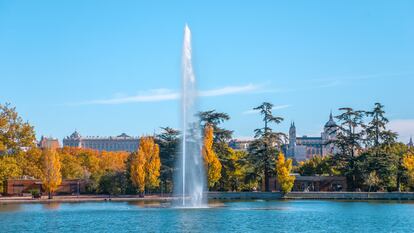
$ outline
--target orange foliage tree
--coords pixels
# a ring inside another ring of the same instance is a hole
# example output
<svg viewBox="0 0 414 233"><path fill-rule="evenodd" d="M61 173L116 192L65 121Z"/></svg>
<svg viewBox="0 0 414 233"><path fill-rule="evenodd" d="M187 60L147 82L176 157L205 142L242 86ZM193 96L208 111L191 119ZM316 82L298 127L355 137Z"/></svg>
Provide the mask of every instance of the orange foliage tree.
<svg viewBox="0 0 414 233"><path fill-rule="evenodd" d="M161 164L159 154L159 147L154 141L154 137L141 137L138 152L133 154L131 160L130 172L131 180L133 184L138 190L140 192L140 196L143 196L146 188L151 189L159 187L159 182L160 170Z"/></svg>
<svg viewBox="0 0 414 233"><path fill-rule="evenodd" d="M61 165L58 154L57 154L55 150L43 150L42 154L43 162L43 170L42 183L44 188L48 193L49 199L53 198L52 197L52 193L58 188L62 181L61 170Z"/></svg>
<svg viewBox="0 0 414 233"><path fill-rule="evenodd" d="M203 156L207 174L208 182L209 187L212 187L218 182L221 177L221 172L222 166L218 158L213 149L213 128L211 125L207 124L205 127L204 132L204 141L202 150L202 154Z"/></svg>

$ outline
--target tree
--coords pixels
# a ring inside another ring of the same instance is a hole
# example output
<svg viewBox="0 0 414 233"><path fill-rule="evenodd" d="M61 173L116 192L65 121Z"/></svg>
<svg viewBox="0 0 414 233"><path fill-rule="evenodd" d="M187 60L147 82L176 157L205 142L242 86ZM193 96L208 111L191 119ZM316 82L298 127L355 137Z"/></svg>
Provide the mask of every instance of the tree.
<svg viewBox="0 0 414 233"><path fill-rule="evenodd" d="M61 164L58 155L55 150L49 150L45 149L42 153L43 161L43 172L42 183L44 188L48 193L49 199L52 199L52 194L58 187L61 183L62 182L61 169Z"/></svg>
<svg viewBox="0 0 414 233"><path fill-rule="evenodd" d="M213 187L218 180L220 179L222 166L213 149L213 127L210 125L206 125L205 129L204 130L204 140L202 152L206 169L209 187Z"/></svg>
<svg viewBox="0 0 414 233"><path fill-rule="evenodd" d="M298 168L298 172L303 176L324 175L337 175L338 173L332 165L333 161L331 156L321 156L317 155L305 161L300 162Z"/></svg>
<svg viewBox="0 0 414 233"><path fill-rule="evenodd" d="M154 137L141 137L138 152L131 155L130 178L133 184L138 190L142 198L144 195L145 189L152 189L158 187L159 185L160 168L161 166L159 154L159 147L154 141Z"/></svg>
<svg viewBox="0 0 414 233"><path fill-rule="evenodd" d="M363 126L365 131L366 136L364 140L367 148L363 154L365 158L365 163L367 163L367 169L366 174L375 172L379 179L379 186L390 189L396 189L400 190L400 176L398 170L399 164L403 153L398 153L398 146L396 142L397 134L387 129L386 127L388 120L385 116L384 106L379 103L375 103L374 110L366 112L367 117L371 118L370 122L366 125Z"/></svg>
<svg viewBox="0 0 414 233"><path fill-rule="evenodd" d="M29 148L34 147L35 143L35 137L34 128L28 123L23 121L16 111L16 109L8 104L2 105L0 103L0 154L15 154L22 151L24 147L25 148Z"/></svg>
<svg viewBox="0 0 414 233"><path fill-rule="evenodd" d="M156 140L157 144L159 145L160 151L161 168L160 175L161 183L163 183L164 188L165 192L172 192L173 188L173 175L176 169L177 151L178 153L180 141L179 138L180 133L178 130L168 127L160 128L163 130L161 134L157 135Z"/></svg>
<svg viewBox="0 0 414 233"><path fill-rule="evenodd" d="M406 171L408 178L409 185L412 187L414 187L414 153L409 153L405 155L403 159L403 166L406 170Z"/></svg>
<svg viewBox="0 0 414 233"><path fill-rule="evenodd" d="M205 128L207 124L213 127L214 135L214 142L224 142L230 139L231 139L233 131L222 128L218 126L220 124L230 119L230 117L227 113L217 112L215 110L211 110L207 111L199 112L198 114L200 118L200 121L202 125L202 128Z"/></svg>
<svg viewBox="0 0 414 233"><path fill-rule="evenodd" d="M367 116L372 118L368 124L364 126L366 135L366 144L371 147L375 148L377 150L383 145L390 145L396 141L397 135L396 133L386 129L386 124L390 121L384 116L385 112L384 109L384 105L379 103L375 103L375 108L371 111L366 112Z"/></svg>
<svg viewBox="0 0 414 233"><path fill-rule="evenodd" d="M111 195L116 195L125 194L127 187L127 179L124 172L118 171L107 171L101 178L99 182L99 192Z"/></svg>
<svg viewBox="0 0 414 233"><path fill-rule="evenodd" d="M18 177L22 175L22 172L17 160L12 156L6 155L8 156L0 156L0 193L3 193L3 182L10 178L14 178Z"/></svg>
<svg viewBox="0 0 414 233"><path fill-rule="evenodd" d="M249 156L252 163L256 169L257 173L263 174L265 187L265 191L270 191L269 179L271 175L274 170L275 162L275 156L286 138L286 134L279 132L273 132L271 126L270 128L270 123L274 123L278 124L282 122L283 118L272 115L273 104L265 102L254 109L259 111L263 117L264 127L255 130L255 139L252 143L249 148Z"/></svg>
<svg viewBox="0 0 414 233"><path fill-rule="evenodd" d="M369 186L368 192L371 192L371 188L373 187L377 188L380 184L381 181L376 172L377 171L372 171L372 173L371 171L366 179L365 184Z"/></svg>
<svg viewBox="0 0 414 233"><path fill-rule="evenodd" d="M282 194L286 194L291 191L293 187L295 179L295 176L291 175L290 175L292 168L292 160L290 159L285 160L284 154L280 152L277 160L276 167L277 178L279 185L280 183Z"/></svg>
<svg viewBox="0 0 414 233"><path fill-rule="evenodd" d="M338 152L335 153L334 158L335 164L341 173L347 177L348 183L352 190L361 185L363 179L361 170L359 165L361 157L358 156L362 148L361 146L363 139L364 131L360 129L364 129L363 119L364 111L357 111L350 108L340 108L341 114L335 117L338 119L340 124L331 129L336 135L336 139L328 143L333 143L338 148Z"/></svg>

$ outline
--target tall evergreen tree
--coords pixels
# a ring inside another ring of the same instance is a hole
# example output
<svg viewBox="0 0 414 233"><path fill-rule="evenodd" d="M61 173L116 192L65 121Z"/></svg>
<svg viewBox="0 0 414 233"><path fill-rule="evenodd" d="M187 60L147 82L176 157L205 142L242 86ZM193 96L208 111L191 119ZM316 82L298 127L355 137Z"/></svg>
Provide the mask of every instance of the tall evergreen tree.
<svg viewBox="0 0 414 233"><path fill-rule="evenodd" d="M173 175L176 169L177 156L179 149L180 139L179 137L180 133L178 130L168 127L163 127L161 133L156 136L156 141L159 146L160 150L161 168L161 173L160 177L163 191L168 193L172 192L173 186Z"/></svg>
<svg viewBox="0 0 414 233"><path fill-rule="evenodd" d="M362 149L363 137L364 133L363 128L365 127L363 123L364 111L360 111L349 108L340 108L341 114L335 117L339 120L339 124L330 130L336 133L336 139L329 143L334 143L338 150L334 156L334 160L340 172L347 177L349 186L351 189L355 189L360 186L363 179L362 176L362 172L360 166L360 161L361 157L358 156Z"/></svg>
<svg viewBox="0 0 414 233"><path fill-rule="evenodd" d="M264 124L262 128L255 129L255 139L250 146L249 149L250 158L255 167L257 172L263 174L265 191L270 191L270 184L269 182L274 170L277 152L280 151L280 147L286 139L286 134L279 132L274 132L270 126L271 123L279 124L283 121L283 117L274 116L272 112L273 104L265 102L259 106L253 109L258 110L263 117L263 122Z"/></svg>

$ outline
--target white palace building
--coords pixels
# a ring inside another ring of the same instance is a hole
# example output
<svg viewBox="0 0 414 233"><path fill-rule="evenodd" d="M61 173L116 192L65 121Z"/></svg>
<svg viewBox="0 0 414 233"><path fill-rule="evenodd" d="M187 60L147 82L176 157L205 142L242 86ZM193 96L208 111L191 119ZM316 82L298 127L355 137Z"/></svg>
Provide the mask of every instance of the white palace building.
<svg viewBox="0 0 414 233"><path fill-rule="evenodd" d="M101 151L103 150L108 151L124 151L133 152L138 150L139 142L139 137L132 137L124 133L118 136L112 137L93 137L89 136L87 137L83 137L76 131L69 136L63 139L63 146L94 149Z"/></svg>

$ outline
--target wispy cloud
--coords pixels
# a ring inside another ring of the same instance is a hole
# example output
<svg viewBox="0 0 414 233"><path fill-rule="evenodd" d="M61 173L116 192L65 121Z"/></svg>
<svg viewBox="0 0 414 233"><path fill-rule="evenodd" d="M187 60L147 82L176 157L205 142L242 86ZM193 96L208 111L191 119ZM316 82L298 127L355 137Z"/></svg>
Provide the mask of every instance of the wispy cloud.
<svg viewBox="0 0 414 233"><path fill-rule="evenodd" d="M165 101L176 100L180 98L180 92L175 90L167 89L151 89L153 90L145 91L133 96L124 96L120 97L119 94L116 97L112 98L95 100L87 101L75 104L76 105L110 105L131 103L148 102L156 102ZM235 86L228 86L220 88L207 90L199 92L199 96L204 97L211 97L228 95L253 93L253 92L258 90L262 87L260 85L248 84L247 85Z"/></svg>
<svg viewBox="0 0 414 233"><path fill-rule="evenodd" d="M243 93L250 93L258 90L262 87L260 85L248 84L247 85L239 86L229 86L221 88L208 90L199 92L199 96L207 97L214 96L218 96L234 94Z"/></svg>
<svg viewBox="0 0 414 233"><path fill-rule="evenodd" d="M410 137L413 136L414 136L414 119L398 119L394 120L391 120L389 123L388 127L399 134L399 140L406 143L408 142Z"/></svg>
<svg viewBox="0 0 414 233"><path fill-rule="evenodd" d="M260 110L256 110L252 109L251 110L247 110L242 113L246 115L251 114L257 114L261 111ZM276 105L278 106L274 106L273 109L274 110L278 110L287 108L291 106L292 105Z"/></svg>

